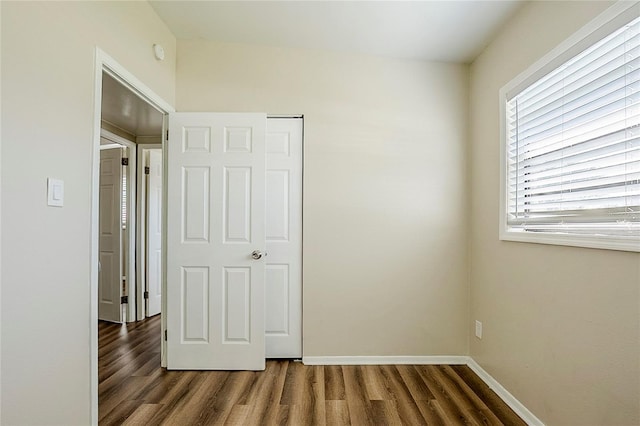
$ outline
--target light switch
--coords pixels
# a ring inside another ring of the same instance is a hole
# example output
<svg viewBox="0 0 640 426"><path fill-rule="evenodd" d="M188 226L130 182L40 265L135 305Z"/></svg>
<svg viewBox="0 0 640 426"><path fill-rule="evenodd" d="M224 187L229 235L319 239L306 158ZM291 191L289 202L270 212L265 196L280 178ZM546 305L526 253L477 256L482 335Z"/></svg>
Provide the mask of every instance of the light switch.
<svg viewBox="0 0 640 426"><path fill-rule="evenodd" d="M49 178L47 179L48 187L48 205L51 206L62 207L64 203L64 181L57 179Z"/></svg>

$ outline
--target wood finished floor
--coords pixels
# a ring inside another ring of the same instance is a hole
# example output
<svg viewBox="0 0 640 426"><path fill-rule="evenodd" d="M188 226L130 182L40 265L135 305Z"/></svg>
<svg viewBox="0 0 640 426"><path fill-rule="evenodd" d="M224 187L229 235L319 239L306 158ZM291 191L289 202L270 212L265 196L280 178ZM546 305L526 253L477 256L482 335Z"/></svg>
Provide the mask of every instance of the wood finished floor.
<svg viewBox="0 0 640 426"><path fill-rule="evenodd" d="M99 322L99 420L101 425L139 424L196 425L226 424L231 425L350 425L525 425L522 420L466 366L431 365L339 366L305 366L299 362L284 360L268 360L265 372L189 371L168 371L160 367L160 316L145 321L126 325Z"/></svg>

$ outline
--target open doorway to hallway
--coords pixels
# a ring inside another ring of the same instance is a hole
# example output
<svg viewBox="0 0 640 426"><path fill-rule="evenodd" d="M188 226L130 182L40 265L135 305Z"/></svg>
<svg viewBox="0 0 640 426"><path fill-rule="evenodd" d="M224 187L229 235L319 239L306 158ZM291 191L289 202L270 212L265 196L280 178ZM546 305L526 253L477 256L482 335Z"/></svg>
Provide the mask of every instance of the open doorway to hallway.
<svg viewBox="0 0 640 426"><path fill-rule="evenodd" d="M138 147L159 148L164 152L164 140L167 115L174 111L173 107L100 48L96 48L94 84L94 127L92 170L92 190L90 288L90 355L91 377L90 395L91 403L91 424L97 424L99 419L99 318L99 307L100 293L99 278L101 266L100 257L100 148L103 136L109 133L112 137L125 139L124 145L133 144L127 156L132 160L129 173L126 200L139 206L147 205L140 198L144 180L144 164L136 158L144 158L144 153L138 155ZM126 314L120 321L142 320L146 317L143 286L146 269L142 264L145 257L139 243L145 241L146 233L141 233L146 226L140 209L127 204L128 243L130 264L128 283L126 299L122 300ZM166 252L163 239L161 245L161 276L164 274ZM165 362L165 350L162 339L157 338L162 366ZM137 323L117 322L112 325L123 331ZM159 220L164 235L164 204L161 199L158 204L163 205ZM154 317L164 326L165 316L162 312ZM161 277L161 289L164 294L164 279ZM152 128L153 132L146 132L145 128ZM164 197L164 188L160 193Z"/></svg>
<svg viewBox="0 0 640 426"><path fill-rule="evenodd" d="M98 259L98 323L96 333L102 341L105 337L105 328L121 337L128 336L137 328L151 320L159 325L162 302L162 226L163 168L162 138L164 115L115 76L103 71L102 80L100 151ZM105 414L105 388L101 378L106 374L111 374L112 360L124 357L125 348L117 347L113 343L105 347L101 344L97 360L99 381L98 420ZM159 330L158 337L150 341L144 356L160 365L161 347Z"/></svg>
<svg viewBox="0 0 640 426"><path fill-rule="evenodd" d="M102 81L99 218L99 246L98 319L113 322L131 322L159 314L161 310L162 286L162 144L163 114L114 77L103 71Z"/></svg>

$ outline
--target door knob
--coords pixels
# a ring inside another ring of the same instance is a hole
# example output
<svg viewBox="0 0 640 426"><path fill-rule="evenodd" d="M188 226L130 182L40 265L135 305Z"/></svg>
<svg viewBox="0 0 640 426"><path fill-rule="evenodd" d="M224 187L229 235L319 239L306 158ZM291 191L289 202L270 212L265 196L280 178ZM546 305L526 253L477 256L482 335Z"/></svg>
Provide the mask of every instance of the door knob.
<svg viewBox="0 0 640 426"><path fill-rule="evenodd" d="M263 257L263 253L259 250L254 250L251 255L254 260L258 260L262 258Z"/></svg>

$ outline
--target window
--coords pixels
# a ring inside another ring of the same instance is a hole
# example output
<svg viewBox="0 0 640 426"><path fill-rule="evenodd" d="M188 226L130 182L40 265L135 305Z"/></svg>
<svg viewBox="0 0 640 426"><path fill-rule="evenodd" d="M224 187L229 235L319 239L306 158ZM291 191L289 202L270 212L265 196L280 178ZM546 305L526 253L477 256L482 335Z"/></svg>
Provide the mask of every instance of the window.
<svg viewBox="0 0 640 426"><path fill-rule="evenodd" d="M535 71L529 71L501 91L503 114L503 196L502 239L640 251L640 4L630 7L627 3L625 13L620 13L586 37L570 41L571 46L559 54L554 50L555 59L538 64Z"/></svg>

